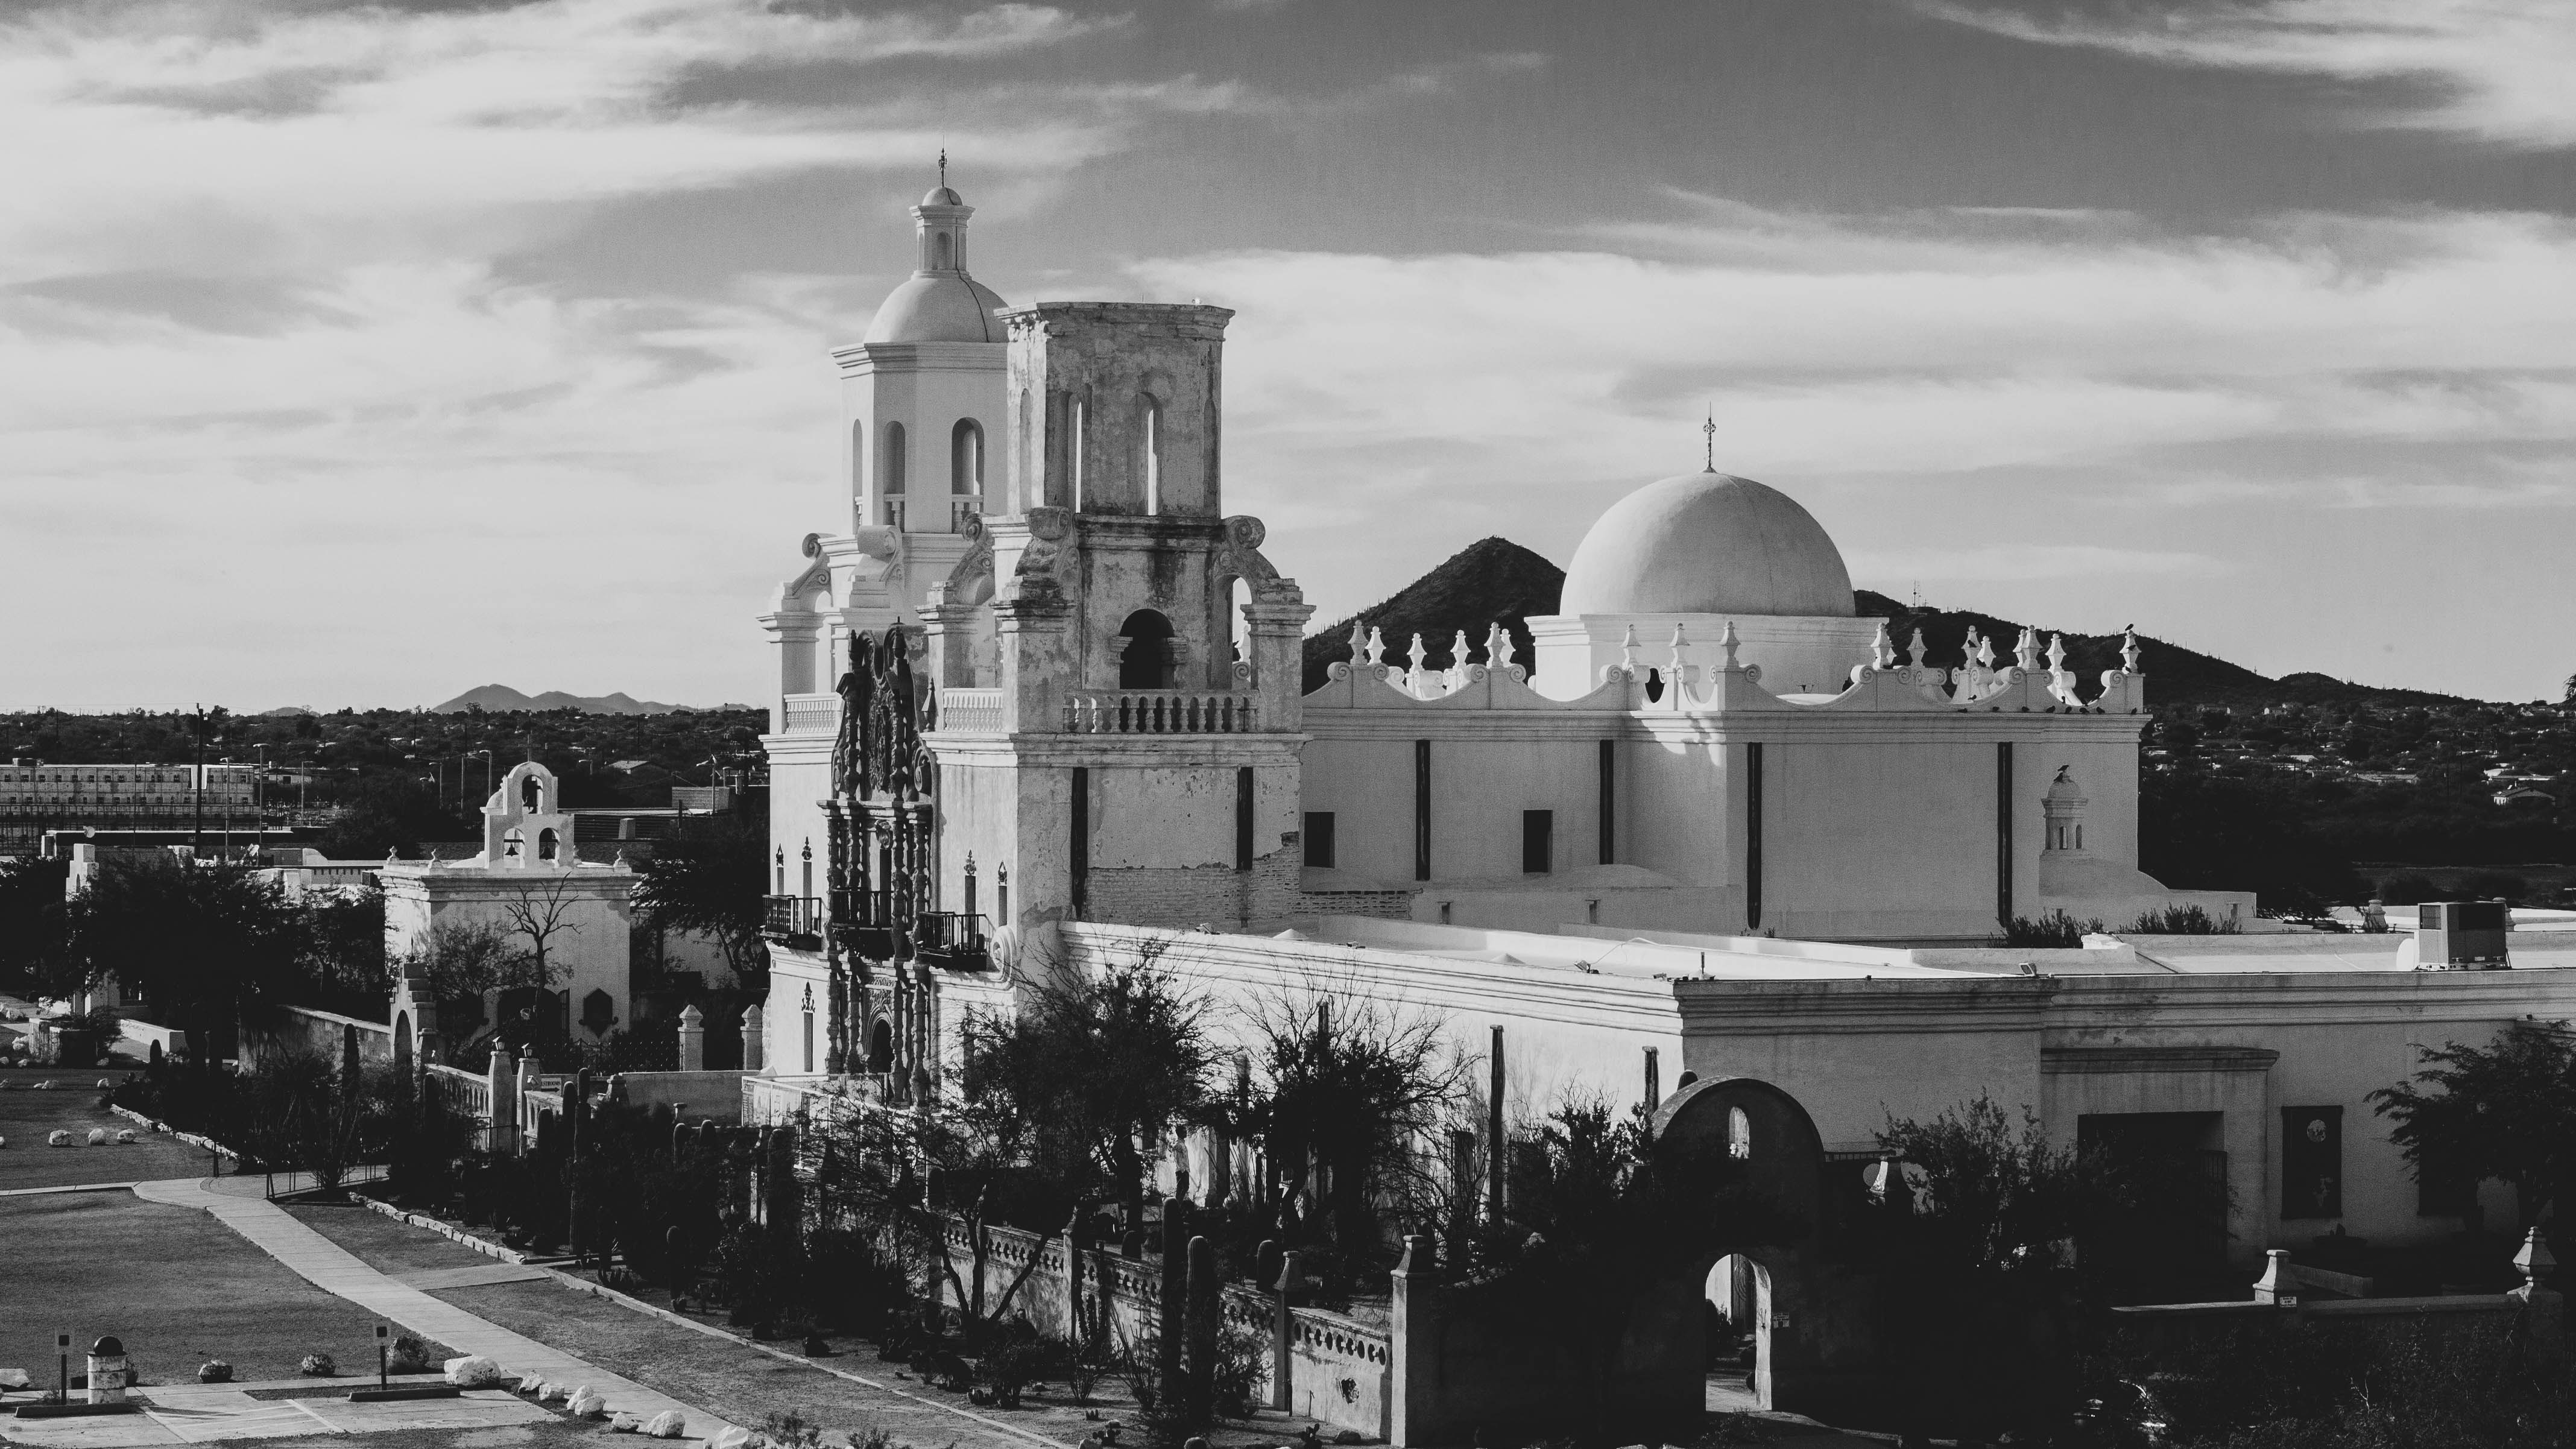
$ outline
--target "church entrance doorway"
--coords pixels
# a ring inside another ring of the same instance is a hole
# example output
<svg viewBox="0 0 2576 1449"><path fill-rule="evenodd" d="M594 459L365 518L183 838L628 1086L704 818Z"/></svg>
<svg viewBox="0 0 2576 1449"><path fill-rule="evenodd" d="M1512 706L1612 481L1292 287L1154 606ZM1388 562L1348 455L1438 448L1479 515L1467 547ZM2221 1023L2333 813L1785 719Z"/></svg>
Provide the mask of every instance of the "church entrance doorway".
<svg viewBox="0 0 2576 1449"><path fill-rule="evenodd" d="M1768 1269L1748 1254L1730 1253L1720 1258L1706 1276L1703 1299L1709 1358L1706 1399L1710 1411L1747 1412L1771 1409L1772 1398L1768 1359L1771 1323L1771 1277Z"/></svg>

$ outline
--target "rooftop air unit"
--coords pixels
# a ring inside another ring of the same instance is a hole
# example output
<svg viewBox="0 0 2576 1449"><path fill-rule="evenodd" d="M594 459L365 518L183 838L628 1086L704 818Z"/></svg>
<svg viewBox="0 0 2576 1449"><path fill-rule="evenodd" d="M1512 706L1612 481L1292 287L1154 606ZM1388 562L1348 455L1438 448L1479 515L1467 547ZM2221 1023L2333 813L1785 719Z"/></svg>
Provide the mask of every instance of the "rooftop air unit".
<svg viewBox="0 0 2576 1449"><path fill-rule="evenodd" d="M2503 900L2425 903L2419 906L2418 964L2421 969L2456 970L2499 970L2509 968L2507 939L2509 927L2508 905Z"/></svg>

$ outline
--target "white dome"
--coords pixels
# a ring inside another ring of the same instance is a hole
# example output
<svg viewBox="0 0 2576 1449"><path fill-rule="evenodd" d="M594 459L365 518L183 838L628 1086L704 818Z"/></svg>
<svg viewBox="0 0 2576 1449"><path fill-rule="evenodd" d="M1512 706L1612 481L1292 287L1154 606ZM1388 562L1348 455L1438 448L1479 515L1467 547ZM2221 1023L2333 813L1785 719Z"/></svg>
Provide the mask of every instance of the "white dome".
<svg viewBox="0 0 2576 1449"><path fill-rule="evenodd" d="M879 309L862 341L868 343L967 342L1004 342L1004 329L991 313L1007 305L1001 297L962 272L916 273L891 292Z"/></svg>
<svg viewBox="0 0 2576 1449"><path fill-rule="evenodd" d="M1849 574L1835 543L1811 515L1789 496L1759 482L1710 471L1658 480L1625 497L1603 514L1579 545L1565 579L1558 612L1563 615L1700 613L1763 616L1852 617L1856 611Z"/></svg>

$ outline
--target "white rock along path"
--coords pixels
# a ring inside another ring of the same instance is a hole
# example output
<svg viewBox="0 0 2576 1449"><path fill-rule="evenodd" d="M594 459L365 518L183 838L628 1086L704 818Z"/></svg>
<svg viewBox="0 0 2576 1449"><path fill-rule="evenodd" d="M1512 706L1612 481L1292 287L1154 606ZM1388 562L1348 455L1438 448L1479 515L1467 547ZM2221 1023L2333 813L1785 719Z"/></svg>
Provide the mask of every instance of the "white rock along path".
<svg viewBox="0 0 2576 1449"><path fill-rule="evenodd" d="M631 1413L647 1419L666 1410L678 1410L687 1421L688 1440L702 1441L731 1426L700 1406L688 1404L486 1320L381 1273L264 1198L219 1191L212 1179L178 1179L135 1184L133 1191L144 1200L207 1211L232 1230L319 1287L464 1354L491 1357L506 1373L523 1371L570 1386L588 1384L604 1396L611 1411Z"/></svg>

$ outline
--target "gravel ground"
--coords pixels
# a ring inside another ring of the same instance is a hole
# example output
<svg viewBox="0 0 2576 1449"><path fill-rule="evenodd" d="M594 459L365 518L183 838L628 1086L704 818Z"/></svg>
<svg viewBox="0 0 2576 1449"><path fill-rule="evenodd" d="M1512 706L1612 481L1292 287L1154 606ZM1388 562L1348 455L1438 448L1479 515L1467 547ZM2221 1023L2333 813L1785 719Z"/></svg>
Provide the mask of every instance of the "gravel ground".
<svg viewBox="0 0 2576 1449"><path fill-rule="evenodd" d="M319 1289L206 1214L113 1191L0 1198L0 1241L9 1252L0 1274L0 1367L25 1368L33 1379L50 1380L56 1371L55 1332L70 1331L77 1351L102 1334L122 1338L143 1383L193 1382L198 1364L218 1355L233 1364L237 1381L291 1379L305 1353L326 1352L353 1371L362 1363L372 1370L375 1316Z"/></svg>
<svg viewBox="0 0 2576 1449"><path fill-rule="evenodd" d="M0 1136L7 1140L0 1152L0 1190L108 1182L127 1182L201 1176L209 1173L210 1154L148 1130L97 1105L96 1080L107 1073L95 1068L79 1071L0 1068ZM70 1129L81 1140L92 1127L106 1128L112 1145L56 1148L45 1145L49 1130ZM136 1130L137 1143L113 1146L114 1133L120 1129ZM35 1082L54 1081L52 1090L31 1090Z"/></svg>

